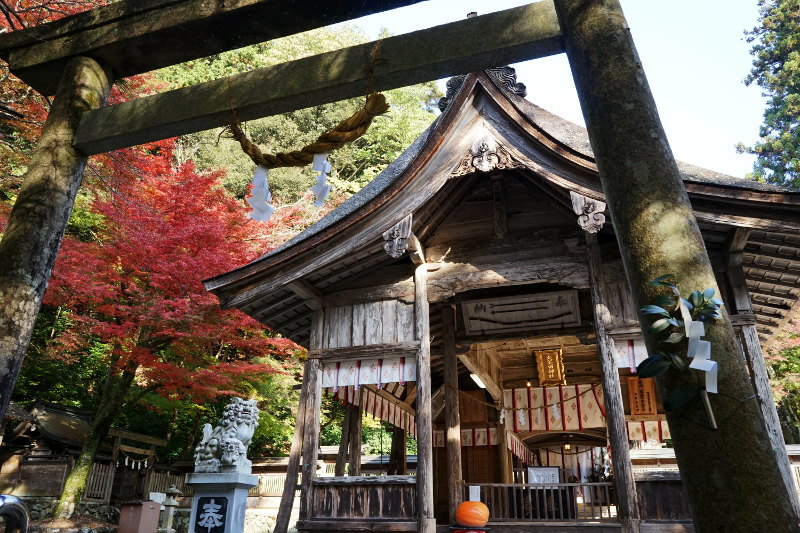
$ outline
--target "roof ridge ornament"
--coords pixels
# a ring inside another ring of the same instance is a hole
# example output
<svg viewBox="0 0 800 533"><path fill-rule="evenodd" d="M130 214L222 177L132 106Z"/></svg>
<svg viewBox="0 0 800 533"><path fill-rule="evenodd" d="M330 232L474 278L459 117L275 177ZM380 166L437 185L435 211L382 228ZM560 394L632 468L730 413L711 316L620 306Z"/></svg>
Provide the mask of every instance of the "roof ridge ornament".
<svg viewBox="0 0 800 533"><path fill-rule="evenodd" d="M509 66L490 68L485 70L486 73L500 83L502 89L520 96L524 98L527 94L526 86L522 83L517 82L516 72L514 68ZM457 75L450 78L446 83L446 95L439 100L438 105L441 112L445 111L449 104L463 85L467 75Z"/></svg>
<svg viewBox="0 0 800 533"><path fill-rule="evenodd" d="M451 173L450 177L458 177L476 172L486 173L497 169L520 168L525 167L522 163L516 160L506 149L503 145L499 143L491 133L484 126L484 131L474 140L468 152L461 160L458 165Z"/></svg>

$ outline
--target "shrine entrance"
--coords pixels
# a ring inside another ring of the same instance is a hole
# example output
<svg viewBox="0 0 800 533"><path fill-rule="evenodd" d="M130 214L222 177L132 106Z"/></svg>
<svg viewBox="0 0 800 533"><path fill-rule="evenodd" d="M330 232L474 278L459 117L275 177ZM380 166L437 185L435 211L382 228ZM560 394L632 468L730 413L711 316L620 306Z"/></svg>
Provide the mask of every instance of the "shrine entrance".
<svg viewBox="0 0 800 533"><path fill-rule="evenodd" d="M780 292L787 305L776 309L769 293L785 285L786 265L751 262L757 281L745 280L744 257L795 258L798 201L797 194L741 183L674 162L618 2L544 1L102 108L111 83L122 77L413 2L341 3L310 12L304 3L249 1L226 3L123 0L43 27L0 35L0 56L10 61L12 71L42 93L58 92L11 218L0 248L2 289L20 300L0 309L1 356L11 370L0 377L4 410L33 326L88 155L227 124L235 112L241 121L362 95L366 86L379 91L468 71L450 81L441 117L379 176L336 210L287 244L238 269L205 282L224 307L235 307L309 349L289 470L276 530L286 532L298 471L302 471L299 530L400 530L429 532L465 498L481 498L494 505L496 522L549 520L576 521L587 504L608 508L583 520L602 522L597 528L640 531L640 504L629 455L629 437L666 431L650 387L617 367L633 368L643 338L635 308L647 304L646 281L674 272L693 289L718 288L726 303L725 319L709 331L722 388L747 392L751 403L714 399L729 425L709 428L687 417L672 417L672 430L684 448L682 472L697 501L726 492L738 497L695 508L695 519L709 527L756 530L766 522L796 524L799 512L757 335L770 336L797 299L795 292ZM418 439L416 475L316 477L320 400L324 386L352 403L346 456L357 462L359 408L377 415ZM589 133L526 101L512 71L497 66L563 52L569 56ZM615 482L588 488L567 481L595 467L564 452L602 449L603 431L595 411L603 411ZM714 461L721 449L760 466L757 475L744 475L735 461ZM695 419L710 412L709 401L686 407ZM738 495L764 493L755 513ZM765 305L751 306L750 293L767 297ZM497 491L482 481L500 479ZM605 222L606 202L615 227Z"/></svg>

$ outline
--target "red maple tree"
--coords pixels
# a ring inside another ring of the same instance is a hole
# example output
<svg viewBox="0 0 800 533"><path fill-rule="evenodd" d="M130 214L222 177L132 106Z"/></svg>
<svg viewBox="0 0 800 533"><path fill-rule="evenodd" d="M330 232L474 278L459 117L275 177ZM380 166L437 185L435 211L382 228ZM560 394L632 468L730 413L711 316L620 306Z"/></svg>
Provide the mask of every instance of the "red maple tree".
<svg viewBox="0 0 800 533"><path fill-rule="evenodd" d="M252 357L266 355L280 358L298 347L289 340L269 335L262 326L238 311L222 311L215 297L205 291L201 280L243 264L259 252L255 223L248 223L243 203L230 197L220 185L221 172L197 172L191 162L173 168L171 139L130 150L130 157L105 160L109 173L115 177L112 193L97 196L90 209L102 218L94 239L84 242L66 236L45 299L45 304L69 309L74 324L58 338L53 353L65 357L79 356L90 343L100 343L106 346L109 367L89 438L65 488L64 496L73 501L74 493L80 493L95 453L121 409L150 391L171 399L187 399L200 404L217 396L234 394L275 369L268 365L251 362Z"/></svg>

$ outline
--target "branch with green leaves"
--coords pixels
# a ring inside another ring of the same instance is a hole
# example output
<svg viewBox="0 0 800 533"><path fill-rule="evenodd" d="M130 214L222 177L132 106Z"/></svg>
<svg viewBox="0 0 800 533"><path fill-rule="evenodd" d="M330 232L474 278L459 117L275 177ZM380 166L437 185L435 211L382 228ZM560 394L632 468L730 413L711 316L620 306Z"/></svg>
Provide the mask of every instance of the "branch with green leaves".
<svg viewBox="0 0 800 533"><path fill-rule="evenodd" d="M704 323L722 318L721 309L723 302L715 297L716 291L712 288L692 291L686 299L682 297L676 274L666 274L648 282L647 285L668 288L671 294L664 294L656 296L652 304L644 306L640 310L643 314L655 319L648 329L648 333L654 336L657 347L662 348L636 366L639 377L646 378L660 376L671 370L683 373L689 372L689 363L685 347L679 350L679 344L687 339L687 322L698 321ZM671 391L663 403L668 411L680 408L693 398L701 390L696 387L684 387Z"/></svg>

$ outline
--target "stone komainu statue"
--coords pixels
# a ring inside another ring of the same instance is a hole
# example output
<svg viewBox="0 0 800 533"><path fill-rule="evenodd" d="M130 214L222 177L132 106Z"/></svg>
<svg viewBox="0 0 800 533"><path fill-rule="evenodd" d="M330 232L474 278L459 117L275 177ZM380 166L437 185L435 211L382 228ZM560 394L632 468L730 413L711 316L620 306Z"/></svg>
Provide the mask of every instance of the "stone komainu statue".
<svg viewBox="0 0 800 533"><path fill-rule="evenodd" d="M233 399L226 407L218 426L212 430L211 424L204 424L202 440L195 449L195 472L237 472L250 473L252 464L245 456L258 423L259 411L256 405L256 400L244 400L238 397Z"/></svg>

